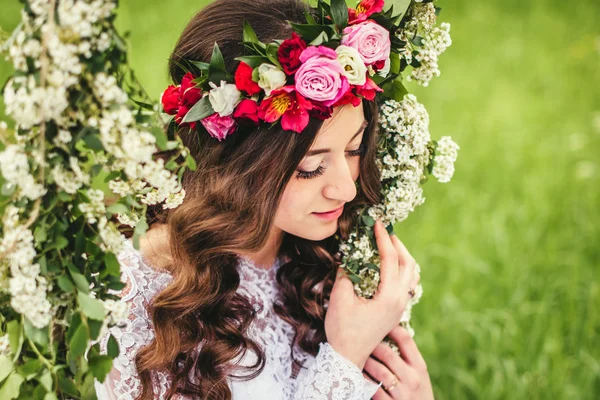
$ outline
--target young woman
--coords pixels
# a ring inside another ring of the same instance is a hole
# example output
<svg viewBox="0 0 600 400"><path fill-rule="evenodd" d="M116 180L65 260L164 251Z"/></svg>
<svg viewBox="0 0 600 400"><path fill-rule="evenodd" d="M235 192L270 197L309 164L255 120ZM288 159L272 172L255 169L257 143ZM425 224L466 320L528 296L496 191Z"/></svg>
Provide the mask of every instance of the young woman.
<svg viewBox="0 0 600 400"><path fill-rule="evenodd" d="M137 251L129 240L119 256L126 285L120 296L132 306L127 327L110 329L121 350L107 379L96 385L99 398L122 399L182 398L189 399L434 399L425 363L410 335L397 325L418 279L414 260L397 237L389 235L379 220L374 229L381 260L381 283L374 299L357 298L350 280L338 269L336 233L347 238L355 210L377 203L380 186L376 157L378 109L375 101L362 100L358 107L351 104L335 107L329 119L312 118L300 134L278 127L242 126L222 142L182 125L178 131L197 162L197 170L184 176L185 202L174 210L153 213L154 221ZM307 5L297 0L218 0L206 7L189 22L174 49L170 64L170 75L177 84L183 79L182 59L209 62L215 41L220 45L227 69L232 72L238 63L234 58L243 55L242 24L246 19L264 43L292 35L287 20L303 24ZM381 342L387 334L399 345L402 358Z"/></svg>

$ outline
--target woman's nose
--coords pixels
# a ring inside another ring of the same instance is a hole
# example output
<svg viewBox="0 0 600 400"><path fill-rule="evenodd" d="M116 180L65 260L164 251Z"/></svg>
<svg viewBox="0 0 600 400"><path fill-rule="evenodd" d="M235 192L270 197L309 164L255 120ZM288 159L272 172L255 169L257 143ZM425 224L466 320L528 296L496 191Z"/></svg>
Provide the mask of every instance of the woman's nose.
<svg viewBox="0 0 600 400"><path fill-rule="evenodd" d="M323 195L328 198L335 200L341 200L346 202L350 202L356 197L357 191L355 181L353 178L351 167L346 159L335 165L332 172L329 176L328 182L323 191Z"/></svg>

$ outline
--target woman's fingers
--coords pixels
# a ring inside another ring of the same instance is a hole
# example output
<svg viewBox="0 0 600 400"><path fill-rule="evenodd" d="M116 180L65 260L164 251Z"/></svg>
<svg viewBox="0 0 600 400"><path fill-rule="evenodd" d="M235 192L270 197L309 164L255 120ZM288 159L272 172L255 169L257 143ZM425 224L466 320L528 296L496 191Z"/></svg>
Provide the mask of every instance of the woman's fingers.
<svg viewBox="0 0 600 400"><path fill-rule="evenodd" d="M370 357L365 364L364 370L378 382L382 382L382 386L376 393L383 399L404 399L408 398L408 394L407 389L416 385L418 385L419 379L415 372L409 368L406 368L403 373L398 374L394 373L389 367L389 365L383 363L373 357ZM396 357L400 358L397 354Z"/></svg>
<svg viewBox="0 0 600 400"><path fill-rule="evenodd" d="M376 347L372 353L372 357L373 356L388 368L391 372L397 376L400 381L405 381L411 375L410 368L402 358L386 343L382 342Z"/></svg>
<svg viewBox="0 0 600 400"><path fill-rule="evenodd" d="M378 219L375 224L374 229L375 236L379 254L381 258L380 275L382 283L395 281L399 277L398 262L398 254L393 244L389 234L385 228L382 222Z"/></svg>
<svg viewBox="0 0 600 400"><path fill-rule="evenodd" d="M408 285L412 283L416 263L414 259L408 251L404 245L397 236L393 235L392 234L391 239L392 243L397 251L399 263L402 267L402 277L404 281Z"/></svg>
<svg viewBox="0 0 600 400"><path fill-rule="evenodd" d="M330 296L330 301L333 299L341 301L342 303L349 304L353 301L356 295L355 294L354 287L352 281L347 277L345 272L342 268L338 268L337 273L336 279L333 286Z"/></svg>
<svg viewBox="0 0 600 400"><path fill-rule="evenodd" d="M403 359L410 365L415 368L422 369L427 369L425 361L417 347L415 342L408 331L400 326L398 326L391 331L388 335L391 339L395 341L398 346Z"/></svg>

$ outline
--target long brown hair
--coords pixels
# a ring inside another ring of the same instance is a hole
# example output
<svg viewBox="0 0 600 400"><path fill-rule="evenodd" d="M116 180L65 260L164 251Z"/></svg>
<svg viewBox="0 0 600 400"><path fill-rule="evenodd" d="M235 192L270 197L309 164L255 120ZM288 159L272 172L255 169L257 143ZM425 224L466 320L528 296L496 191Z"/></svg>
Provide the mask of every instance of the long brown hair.
<svg viewBox="0 0 600 400"><path fill-rule="evenodd" d="M266 357L259 345L244 335L256 314L249 300L236 291L241 281L237 270L239 255L256 252L264 246L273 224L274 216L287 183L314 141L323 121L313 119L301 134L275 129L243 127L221 142L188 128L177 131L197 162L197 171L187 171L182 180L187 194L184 203L170 212L150 210L148 216L167 225L173 280L164 290L156 295L148 310L154 326L156 339L138 351L136 365L143 387L139 399L153 399L152 379L157 370L169 372L173 380L167 398L177 393L212 399L232 399L226 376L252 379L262 371ZM220 45L228 71L234 71L238 64L234 58L245 53L242 46L242 20L248 21L262 42L291 37L291 30L286 20L303 24L307 5L299 0L217 0L202 10L188 23L173 52L169 66L172 80L179 84L184 73L180 60L187 59L208 62L215 41ZM275 305L275 312L295 328L295 343L310 354L316 355L319 343L326 340L324 328L324 301L328 298L335 277L336 265L333 255L338 248L334 236L317 242L286 234L280 252L290 259L278 269L277 278L283 301ZM380 189L379 173L375 162L377 139L377 104L363 100L365 114L369 124L363 139L366 152L361 159L356 199L347 204L339 222L339 235L347 238L357 208L377 202ZM250 349L258 355L255 365L241 368L231 361Z"/></svg>

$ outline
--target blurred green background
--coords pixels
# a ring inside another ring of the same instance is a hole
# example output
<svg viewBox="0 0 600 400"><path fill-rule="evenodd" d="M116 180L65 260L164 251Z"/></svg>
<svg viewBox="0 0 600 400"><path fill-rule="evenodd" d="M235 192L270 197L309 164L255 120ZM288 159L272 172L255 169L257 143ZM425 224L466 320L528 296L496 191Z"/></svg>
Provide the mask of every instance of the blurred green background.
<svg viewBox="0 0 600 400"><path fill-rule="evenodd" d="M483 2L458 0L438 2L443 8L440 20L452 23L453 44L440 60L441 77L433 80L429 88L409 87L430 112L432 136L451 135L461 146L455 176L450 184L427 183L425 204L395 230L421 265L425 295L412 314L417 343L428 364L437 399L595 399L600 397L600 287L597 271L600 259L600 33L600 3L596 0L569 2L558 0ZM129 0L122 2L117 22L121 31L131 30L131 61L143 84L155 99L168 84L166 64L171 50L187 21L206 1ZM0 26L7 32L16 26L21 5L16 1L3 0ZM6 62L0 63L0 77L3 82L11 70Z"/></svg>

